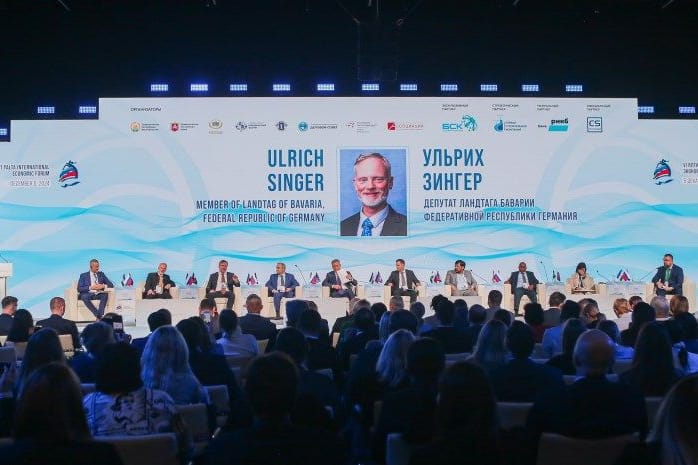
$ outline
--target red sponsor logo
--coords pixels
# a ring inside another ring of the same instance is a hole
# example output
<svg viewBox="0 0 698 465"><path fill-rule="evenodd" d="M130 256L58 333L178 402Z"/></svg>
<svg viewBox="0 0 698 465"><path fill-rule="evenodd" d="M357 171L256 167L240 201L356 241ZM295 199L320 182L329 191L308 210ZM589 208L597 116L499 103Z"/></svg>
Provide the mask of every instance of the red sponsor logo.
<svg viewBox="0 0 698 465"><path fill-rule="evenodd" d="M170 126L171 131L173 132L177 132L179 129L179 123L175 122L172 122Z"/></svg>
<svg viewBox="0 0 698 465"><path fill-rule="evenodd" d="M391 121L387 122L387 130L391 131L395 131L396 129L396 124L394 121Z"/></svg>

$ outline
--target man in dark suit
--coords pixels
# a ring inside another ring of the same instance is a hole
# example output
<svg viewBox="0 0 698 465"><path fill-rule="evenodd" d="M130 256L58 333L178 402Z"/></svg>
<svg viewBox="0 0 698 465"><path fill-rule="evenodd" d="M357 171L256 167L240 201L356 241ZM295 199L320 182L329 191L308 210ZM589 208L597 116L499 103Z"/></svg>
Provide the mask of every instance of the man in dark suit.
<svg viewBox="0 0 698 465"><path fill-rule="evenodd" d="M60 297L53 297L50 301L50 310L51 314L49 318L43 320L37 321L36 325L42 327L48 327L52 328L60 335L67 334L71 335L73 346L76 349L80 348L81 346L78 330L75 322L63 318L65 311L65 300Z"/></svg>
<svg viewBox="0 0 698 465"><path fill-rule="evenodd" d="M396 270L392 271L389 277L385 282L385 285L391 287L391 296L409 296L411 302L417 301L416 300L418 293L416 286L420 285L420 283L413 271L405 268L405 261L401 258L396 260Z"/></svg>
<svg viewBox="0 0 698 465"><path fill-rule="evenodd" d="M357 283L350 272L342 269L340 259L335 259L331 261L332 271L327 273L326 277L322 282L322 286L330 288L330 297L337 298L347 297L350 300L354 298L355 294L354 290Z"/></svg>
<svg viewBox="0 0 698 465"><path fill-rule="evenodd" d="M526 324L520 321L514 321L507 331L506 344L513 357L507 364L494 370L491 374L491 381L498 402L533 402L540 393L547 389L561 389L564 385L562 373L555 368L533 362L530 358L534 348L535 342L533 330Z"/></svg>
<svg viewBox="0 0 698 465"><path fill-rule="evenodd" d="M380 153L368 153L359 155L354 164L354 173L353 184L362 207L359 212L341 221L340 236L407 236L407 218L393 209L387 202L388 195L393 186L390 161Z"/></svg>
<svg viewBox="0 0 698 465"><path fill-rule="evenodd" d="M375 316L369 308L362 307L357 310L354 320L355 331L351 331L338 345L338 352L341 365L346 372L350 367L350 361L351 355L360 353L365 348L367 343L378 338L378 334L375 323Z"/></svg>
<svg viewBox="0 0 698 465"><path fill-rule="evenodd" d="M5 296L1 302L2 308L2 312L0 315L0 335L7 336L12 325L14 315L17 309L18 305L18 299L13 296Z"/></svg>
<svg viewBox="0 0 698 465"><path fill-rule="evenodd" d="M100 265L98 259L91 259L89 265L91 270L81 274L78 281L77 290L79 299L83 301L86 306L94 315L99 320L104 314L108 299L107 289L114 287L113 283L109 280L105 274L99 270ZM99 308L95 307L93 300L99 300Z"/></svg>
<svg viewBox="0 0 698 465"><path fill-rule="evenodd" d="M162 326L172 325L172 320L170 311L164 308L162 308L148 315L147 320L151 335L156 329ZM140 338L136 338L131 341L131 345L133 346L142 354L146 345L150 335Z"/></svg>
<svg viewBox="0 0 698 465"><path fill-rule="evenodd" d="M607 335L598 330L588 330L579 337L574 350L574 361L580 378L572 385L538 396L529 414L527 425L534 438L533 444L537 444L539 435L544 432L555 433L570 437L592 439L606 438L636 432L640 432L642 438L647 431L647 416L644 397L637 387L608 381L606 375L614 362L615 346Z"/></svg>
<svg viewBox="0 0 698 465"><path fill-rule="evenodd" d="M557 291L550 294L549 299L549 308L542 313L544 318L543 325L546 326L551 327L559 325L560 323L561 308L566 300L566 296L560 292Z"/></svg>
<svg viewBox="0 0 698 465"><path fill-rule="evenodd" d="M157 272L148 273L146 280L142 297L145 299L152 299L161 298L168 299L172 298L169 290L176 285L165 272L167 269L167 263L159 263Z"/></svg>
<svg viewBox="0 0 698 465"><path fill-rule="evenodd" d="M240 283L238 276L231 272L227 272L228 264L227 260L219 260L219 271L211 274L206 287L206 294L207 298L215 299L221 297L227 298L226 308L232 309L234 304L235 297L233 288L236 286L239 287Z"/></svg>
<svg viewBox="0 0 698 465"><path fill-rule="evenodd" d="M423 337L430 337L440 341L443 346L444 351L448 354L463 353L468 351L468 341L462 333L459 333L453 325L455 314L455 307L454 303L447 299L443 299L439 301L435 310L440 326L422 334Z"/></svg>
<svg viewBox="0 0 698 465"><path fill-rule="evenodd" d="M682 268L674 264L672 254L665 254L663 258L663 266L657 268L657 271L652 280L655 285L656 294L660 296L671 295L682 295L682 287L684 279L684 276Z"/></svg>
<svg viewBox="0 0 698 465"><path fill-rule="evenodd" d="M247 314L239 318L238 322L243 334L250 334L254 336L256 340L269 340L269 345L273 345L273 341L277 333L276 325L260 314L263 308L262 300L257 294L249 294L246 300L246 304Z"/></svg>
<svg viewBox="0 0 698 465"><path fill-rule="evenodd" d="M489 321L493 319L496 312L502 309L501 305L503 298L502 293L498 290L495 289L490 291L489 290L487 302L488 307L486 310L486 321Z"/></svg>
<svg viewBox="0 0 698 465"><path fill-rule="evenodd" d="M299 284L298 282L292 274L286 272L286 265L280 262L276 264L276 273L271 275L267 282L265 284L268 290L268 295L273 297L274 306L276 315L274 319L281 319L280 312L280 306L282 298L288 298L295 297L295 289Z"/></svg>
<svg viewBox="0 0 698 465"><path fill-rule="evenodd" d="M536 278L533 272L527 271L527 267L525 261L518 264L518 271L512 272L510 278L504 284L511 284L511 291L514 296L514 312L518 317L519 306L521 298L525 295L528 296L532 303L537 303L537 298L536 285L540 283Z"/></svg>

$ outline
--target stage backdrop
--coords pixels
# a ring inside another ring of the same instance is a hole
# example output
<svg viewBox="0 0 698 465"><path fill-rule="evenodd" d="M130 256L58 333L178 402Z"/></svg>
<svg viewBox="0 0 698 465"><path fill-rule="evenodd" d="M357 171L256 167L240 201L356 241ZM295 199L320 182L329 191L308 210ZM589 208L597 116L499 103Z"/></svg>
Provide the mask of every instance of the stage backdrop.
<svg viewBox="0 0 698 465"><path fill-rule="evenodd" d="M251 274L264 283L278 261L287 262L289 272L308 276L328 271L330 260L336 257L362 281L379 271L385 277L399 256L426 282L437 269L442 277L459 257L482 278L490 280L494 271L506 276L523 259L542 281L559 271L564 280L583 259L596 279L615 278L622 267L633 277L646 279L668 250L691 277L698 266L697 154L698 126L695 121L638 121L635 99L435 98L140 98L99 100L99 120L12 122L10 142L0 143L0 254L16 266L9 290L38 315L46 313L48 297L61 294L95 256L114 283L129 272L137 283L162 260L168 262L170 275L180 286L193 272L201 285L223 257L243 281ZM341 236L340 222L359 211L353 168L357 155L379 152L391 162L393 181L387 200L398 214L407 215L406 227L388 237Z"/></svg>

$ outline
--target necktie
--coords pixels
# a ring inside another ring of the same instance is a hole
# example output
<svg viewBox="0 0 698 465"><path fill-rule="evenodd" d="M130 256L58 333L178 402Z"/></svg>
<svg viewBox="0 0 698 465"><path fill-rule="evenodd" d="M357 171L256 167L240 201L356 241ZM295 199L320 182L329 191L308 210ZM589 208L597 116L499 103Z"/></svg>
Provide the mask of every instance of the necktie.
<svg viewBox="0 0 698 465"><path fill-rule="evenodd" d="M406 273L402 272L400 274L401 283L400 287L402 288L406 288L407 287L406 282L405 274Z"/></svg>
<svg viewBox="0 0 698 465"><path fill-rule="evenodd" d="M280 275L280 277L279 278L281 287L284 287L285 285L284 279L284 275Z"/></svg>
<svg viewBox="0 0 698 465"><path fill-rule="evenodd" d="M580 274L579 279L579 287L582 288L584 287L584 284L582 276Z"/></svg>
<svg viewBox="0 0 698 465"><path fill-rule="evenodd" d="M522 276L523 283L526 284L527 282L527 281L525 273L522 272L521 274Z"/></svg>
<svg viewBox="0 0 698 465"><path fill-rule="evenodd" d="M361 236L372 236L372 230L374 226L370 220L370 219L367 218L363 221L362 226L362 231Z"/></svg>
<svg viewBox="0 0 698 465"><path fill-rule="evenodd" d="M336 271L335 274L336 282L339 286L341 283L341 281L338 273Z"/></svg>
<svg viewBox="0 0 698 465"><path fill-rule="evenodd" d="M99 281L97 273L94 273L94 278L95 284L99 284Z"/></svg>
<svg viewBox="0 0 698 465"><path fill-rule="evenodd" d="M671 270L671 268L667 268L665 272L665 282L668 283L670 278Z"/></svg>

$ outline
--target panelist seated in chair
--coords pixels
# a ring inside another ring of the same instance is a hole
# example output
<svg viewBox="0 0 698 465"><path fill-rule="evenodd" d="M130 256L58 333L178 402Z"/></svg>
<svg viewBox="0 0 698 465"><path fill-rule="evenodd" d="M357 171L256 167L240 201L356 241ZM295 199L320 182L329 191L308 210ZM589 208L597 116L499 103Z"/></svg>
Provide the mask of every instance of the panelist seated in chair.
<svg viewBox="0 0 698 465"><path fill-rule="evenodd" d="M567 284L570 285L573 294L583 294L596 293L596 286L593 278L587 274L587 268L585 262L580 262L577 266L574 274L567 280Z"/></svg>
<svg viewBox="0 0 698 465"><path fill-rule="evenodd" d="M663 266L658 267L656 273L652 279L652 283L654 283L656 294L661 296L668 295L683 295L682 289L684 278L684 274L682 268L674 264L673 255L666 253L663 258Z"/></svg>
<svg viewBox="0 0 698 465"><path fill-rule="evenodd" d="M171 279L168 274L165 273L167 269L167 264L163 262L158 265L158 272L152 272L147 275L142 298L147 299L156 299L158 298L171 299L170 289L177 286Z"/></svg>
<svg viewBox="0 0 698 465"><path fill-rule="evenodd" d="M226 307L232 309L235 301L234 286L240 287L240 281L237 275L227 271L228 267L228 261L223 259L219 261L219 271L211 274L206 287L206 298L227 298Z"/></svg>
<svg viewBox="0 0 698 465"><path fill-rule="evenodd" d="M410 302L415 302L418 294L416 287L421 284L413 271L405 268L405 261L402 259L396 259L396 270L392 271L389 277L385 282L385 285L391 287L391 296L410 296Z"/></svg>
<svg viewBox="0 0 698 465"><path fill-rule="evenodd" d="M290 298L295 297L295 289L299 284L298 282L292 274L286 272L286 265L280 262L276 264L276 273L271 275L265 285L268 291L268 295L274 298L273 299L275 314L275 319L281 319L280 312L280 307L282 298Z"/></svg>
<svg viewBox="0 0 698 465"><path fill-rule="evenodd" d="M510 284L512 293L514 296L514 307L515 315L519 315L519 307L521 299L524 295L528 296L532 303L537 303L537 295L536 286L539 282L533 273L534 272L527 271L527 266L525 262L520 262L518 266L518 271L512 272L510 277L505 282L505 284Z"/></svg>
<svg viewBox="0 0 698 465"><path fill-rule="evenodd" d="M465 270L466 263L462 260L455 260L454 269L447 272L444 282L445 285L450 287L451 296L477 296L477 284L470 270Z"/></svg>
<svg viewBox="0 0 698 465"><path fill-rule="evenodd" d="M96 258L89 261L90 271L81 274L78 281L77 289L79 299L84 302L85 306L92 312L97 319L101 318L104 314L108 299L107 289L115 287L103 272L99 271L100 264ZM99 307L95 307L93 300L99 300Z"/></svg>
<svg viewBox="0 0 698 465"><path fill-rule="evenodd" d="M355 286L357 285L357 281L349 271L343 269L339 259L335 259L331 261L332 271L327 273L326 277L322 282L322 286L330 288L330 297L337 298L347 297L350 300L355 297Z"/></svg>

